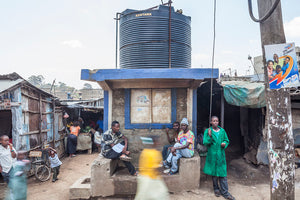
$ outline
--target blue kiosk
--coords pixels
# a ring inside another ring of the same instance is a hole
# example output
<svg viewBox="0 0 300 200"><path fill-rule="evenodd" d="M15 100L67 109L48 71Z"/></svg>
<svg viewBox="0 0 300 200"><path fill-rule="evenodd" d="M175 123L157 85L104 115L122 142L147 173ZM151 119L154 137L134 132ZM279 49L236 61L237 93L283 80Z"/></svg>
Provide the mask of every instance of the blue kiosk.
<svg viewBox="0 0 300 200"><path fill-rule="evenodd" d="M165 128L172 128L172 124L176 121L180 122L185 116L189 122L189 127L197 138L197 108L197 92L198 86L207 79L218 79L219 69L203 68L191 68L191 18L178 11L175 12L173 7L160 5L158 9L154 8L140 11L128 9L118 15L117 19L120 23L120 41L119 45L120 63L120 69L81 69L81 80L97 82L104 91L104 107L103 126L105 131L110 128L111 122L115 120L120 122L120 130L128 139L133 164L137 166L139 154L145 147L140 138L151 135L160 135L161 148L169 143L165 132ZM99 157L94 162L91 168L91 196L95 197L99 196L128 195L136 194L136 177L124 177L116 175L114 161ZM164 178L170 192L178 191L191 190L199 187L200 181L200 158L195 155L192 159L181 159L178 175ZM189 169L195 172L189 174Z"/></svg>
<svg viewBox="0 0 300 200"><path fill-rule="evenodd" d="M81 72L81 79L83 80L96 82L101 86L104 91L104 132L109 128L112 121L116 120L120 122L122 132L129 138L131 151L138 153L143 147L138 136L146 136L150 133L162 136L162 143L168 144L166 136L163 129L168 128L172 128L172 123L176 121L180 121L183 117L187 117L189 121L189 127L194 133L196 138L197 132L197 89L201 82L211 77L211 68L187 68L175 69L177 68L165 69L161 69L105 69L93 70L83 69ZM213 79L218 78L218 69L213 69Z"/></svg>

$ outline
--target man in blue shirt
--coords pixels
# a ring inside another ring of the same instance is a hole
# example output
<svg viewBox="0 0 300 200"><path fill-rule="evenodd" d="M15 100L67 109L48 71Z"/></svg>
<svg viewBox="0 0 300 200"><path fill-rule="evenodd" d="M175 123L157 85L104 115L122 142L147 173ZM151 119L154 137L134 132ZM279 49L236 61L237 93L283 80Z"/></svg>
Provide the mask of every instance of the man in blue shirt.
<svg viewBox="0 0 300 200"><path fill-rule="evenodd" d="M97 124L96 131L99 127L100 128L103 130L103 118L102 114L99 118L99 120L95 123Z"/></svg>

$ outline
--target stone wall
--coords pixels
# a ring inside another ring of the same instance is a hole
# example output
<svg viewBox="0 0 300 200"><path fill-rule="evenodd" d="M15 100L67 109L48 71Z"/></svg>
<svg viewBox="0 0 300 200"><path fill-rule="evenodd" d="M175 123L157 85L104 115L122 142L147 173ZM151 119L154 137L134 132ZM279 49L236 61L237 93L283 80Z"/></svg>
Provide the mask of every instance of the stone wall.
<svg viewBox="0 0 300 200"><path fill-rule="evenodd" d="M124 110L125 102L125 89L117 89L113 90L112 99L112 121L117 120L120 124L120 131L128 138L129 142L129 150L131 151L134 165L137 166L138 162L139 154L146 146L141 143L140 137L143 136L156 135L160 136L161 140L161 150L164 145L169 144L167 138L166 134L164 129L125 129L125 108ZM177 111L176 115L177 119L176 120L180 122L182 118L187 116L187 89L177 89Z"/></svg>

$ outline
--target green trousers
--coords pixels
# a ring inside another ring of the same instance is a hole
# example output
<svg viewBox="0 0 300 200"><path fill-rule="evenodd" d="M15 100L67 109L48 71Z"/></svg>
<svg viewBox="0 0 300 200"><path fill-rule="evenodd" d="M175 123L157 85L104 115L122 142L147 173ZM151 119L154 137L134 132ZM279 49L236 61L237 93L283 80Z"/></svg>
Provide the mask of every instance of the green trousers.
<svg viewBox="0 0 300 200"><path fill-rule="evenodd" d="M53 180L56 180L59 173L60 166L52 168L53 172Z"/></svg>

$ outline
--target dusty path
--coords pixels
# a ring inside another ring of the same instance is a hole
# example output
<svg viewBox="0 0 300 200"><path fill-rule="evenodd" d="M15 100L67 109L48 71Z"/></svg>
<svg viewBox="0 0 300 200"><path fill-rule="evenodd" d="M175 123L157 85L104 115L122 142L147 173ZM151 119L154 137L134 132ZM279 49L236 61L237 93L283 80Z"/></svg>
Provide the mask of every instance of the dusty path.
<svg viewBox="0 0 300 200"><path fill-rule="evenodd" d="M239 184L233 183L229 180L229 188L230 192L236 199L237 200L251 200L249 199L258 200L270 200L269 196L270 196L268 192L269 187L267 184L263 184L252 186L244 186ZM183 192L182 194L172 195L170 197L171 200L194 200L198 199L213 200L221 200L225 199L221 197L215 197L212 188L209 187L212 186L210 182L207 186L201 186L201 190L196 190L188 192Z"/></svg>
<svg viewBox="0 0 300 200"><path fill-rule="evenodd" d="M81 154L74 158L66 158L62 160L63 164L61 168L61 172L59 176L59 180L57 182L53 183L49 181L45 183L41 183L31 178L28 185L28 200L39 200L43 199L54 200L69 200L69 187L79 178L90 173L91 162L99 155L95 154ZM250 177L245 178L246 174L228 174L229 191L235 196L237 200L246 200L250 199L261 200L266 200L270 199L268 180L263 175L259 181L257 176L252 177L252 182ZM200 198L204 198L207 200L222 200L222 197L215 197L212 190L212 183L209 177L207 179L202 177L201 184L201 189L185 192L178 194L170 194L170 200L195 200ZM296 199L300 199L300 169L296 169ZM256 172L245 170L252 174ZM239 167L240 168L245 169L244 165ZM107 198L111 200L116 198Z"/></svg>
<svg viewBox="0 0 300 200"><path fill-rule="evenodd" d="M44 183L42 183L32 178L29 180L28 189L28 200L40 200L44 199L53 200L65 200L69 199L69 187L79 178L90 173L90 168L93 161L99 154L80 154L75 157L71 158L66 158L62 159L63 164L61 168L59 176L58 175L59 180L54 183L51 182L51 180Z"/></svg>

